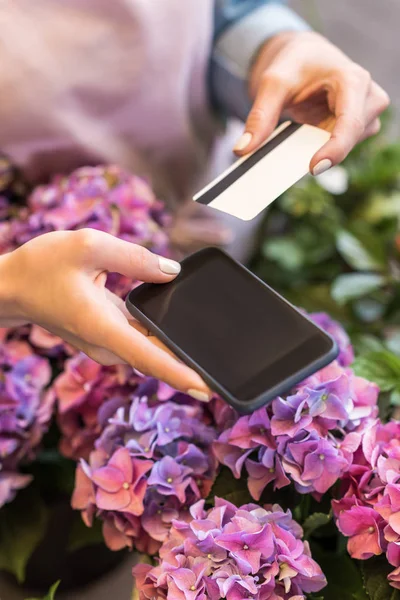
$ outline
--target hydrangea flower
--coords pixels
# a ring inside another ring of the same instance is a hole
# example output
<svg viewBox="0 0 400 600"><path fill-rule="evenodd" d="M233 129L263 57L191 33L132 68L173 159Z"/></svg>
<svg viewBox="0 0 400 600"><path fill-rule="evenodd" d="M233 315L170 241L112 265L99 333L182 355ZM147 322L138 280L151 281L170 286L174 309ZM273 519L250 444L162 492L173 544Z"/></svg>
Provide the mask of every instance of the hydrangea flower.
<svg viewBox="0 0 400 600"><path fill-rule="evenodd" d="M319 565L312 559L307 542L302 542L302 528L292 519L290 511L284 512L278 505L262 507L250 504L238 508L226 500L215 498L215 507L205 511L203 499L190 508L191 519L184 521L178 520L174 521L169 534L159 551L160 558L158 566L139 564L133 569L140 600L167 598L177 600L240 600L247 597L256 600L302 600L305 593L319 591L327 584Z"/></svg>
<svg viewBox="0 0 400 600"><path fill-rule="evenodd" d="M50 390L58 402L58 422L62 435L60 450L66 457L78 459L87 457L94 446L94 442L100 434L107 419L113 415L119 406L129 403L130 396L135 392L142 378L126 365L120 365L109 367L102 366L92 360L82 353L80 353L64 362L64 371L55 379Z"/></svg>
<svg viewBox="0 0 400 600"><path fill-rule="evenodd" d="M214 445L214 452L220 463L229 467L236 478L240 478L244 468L247 473L249 490L254 500L259 500L266 486L272 484L275 490L287 486L292 481L299 493L313 493L317 498L324 493L347 472L361 442L362 434L375 420L378 412L377 402L379 391L378 386L355 375L351 368L347 366L352 356L352 350L347 337L341 327L329 318L321 314L312 315L321 327L325 327L337 339L341 352L339 360L316 373L296 387L285 397L276 398L269 407L260 409L250 416L237 417L235 423L228 413L223 417L233 425L223 429ZM214 411L216 421L221 407L215 406Z"/></svg>
<svg viewBox="0 0 400 600"><path fill-rule="evenodd" d="M348 538L348 551L352 557L363 560L375 555L386 554L389 563L396 568L387 578L392 586L400 589L400 421L383 424L378 421L364 433L362 443L354 456L353 463L342 482L342 493L340 499L332 501L333 509L339 530Z"/></svg>
<svg viewBox="0 0 400 600"><path fill-rule="evenodd" d="M334 363L305 382L286 398L277 398L270 407L259 409L250 417L240 417L233 427L223 432L214 444L214 451L219 461L230 468L234 475L239 479L245 466L248 474L248 487L254 499L259 500L266 485L273 483L275 489L288 485L291 479L299 492L323 494L347 471L352 462L352 458L361 441L361 432L376 419L378 388Z"/></svg>
<svg viewBox="0 0 400 600"><path fill-rule="evenodd" d="M51 417L53 406L52 397L45 391L51 376L50 364L47 359L35 355L27 342L17 339L13 339L11 332L3 330L0 340L0 507L14 498L16 491L27 485L31 480L30 476L19 474L18 469L20 464L33 459Z"/></svg>
<svg viewBox="0 0 400 600"><path fill-rule="evenodd" d="M316 324L332 336L335 340L339 348L339 355L337 360L341 366L345 367L351 365L354 360L354 352L348 335L341 325L330 317L329 315L323 312L318 312L316 313L311 313L309 316Z"/></svg>
<svg viewBox="0 0 400 600"><path fill-rule="evenodd" d="M127 403L117 406L111 397L108 403L117 410L103 418L103 429L95 444L95 450L90 453L87 461L82 460L77 470L75 487L72 503L73 507L81 511L85 523L91 525L94 514L103 521L103 533L108 546L115 549L127 546L155 552L168 533L174 519L187 520L189 516L188 508L201 498L207 496L216 475L216 461L212 452L212 443L217 435L207 406L150 378L142 378ZM80 388L76 394L79 403L82 394ZM99 411L108 410L107 405Z"/></svg>
<svg viewBox="0 0 400 600"><path fill-rule="evenodd" d="M5 471L1 470L0 473L0 509L6 502L11 502L14 498L18 490L24 488L32 481L32 477L29 475L22 474L15 472Z"/></svg>

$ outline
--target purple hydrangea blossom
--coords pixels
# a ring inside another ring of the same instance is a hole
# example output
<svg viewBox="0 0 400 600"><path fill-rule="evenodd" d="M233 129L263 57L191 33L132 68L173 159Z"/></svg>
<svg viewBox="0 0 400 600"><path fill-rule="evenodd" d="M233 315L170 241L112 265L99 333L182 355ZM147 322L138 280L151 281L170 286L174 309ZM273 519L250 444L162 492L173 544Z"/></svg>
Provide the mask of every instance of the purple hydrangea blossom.
<svg viewBox="0 0 400 600"><path fill-rule="evenodd" d="M7 250L12 249L39 235L52 231L81 229L86 227L101 230L128 241L147 247L160 254L168 255L168 239L165 229L168 220L162 203L157 200L148 184L140 178L114 165L107 166L86 167L78 169L68 176L56 176L49 184L37 187L28 198L27 208L20 209L17 218L6 222L7 227L0 234L8 243ZM108 286L121 296L126 294L132 287L132 281L120 276L114 275L109 278Z"/></svg>
<svg viewBox="0 0 400 600"><path fill-rule="evenodd" d="M204 501L197 502L190 510L191 520L174 520L169 534L159 551L160 561L156 567L140 564L133 569L140 600L171 598L178 600L221 600L240 600L247 597L256 600L301 600L305 593L320 591L327 583L320 568L311 556L308 544L302 541L302 528L292 519L290 511L284 512L278 505L261 507L251 504L239 508L224 500L215 497L215 507L204 511Z"/></svg>
<svg viewBox="0 0 400 600"><path fill-rule="evenodd" d="M15 472L2 471L0 473L0 509L6 502L11 502L14 498L18 490L24 488L32 481L32 477L29 475L22 474Z"/></svg>
<svg viewBox="0 0 400 600"><path fill-rule="evenodd" d="M126 545L155 552L167 535L173 521L177 518L184 522L189 516L188 508L208 494L216 475L217 464L212 452L212 443L217 436L208 407L149 378L144 378L133 393L128 403L119 406L113 415L104 415L103 430L96 442L96 449L89 454L88 462L82 460L76 474L76 482L72 505L82 512L83 520L90 526L95 515L104 521L103 530L106 543L112 548L120 548ZM164 400L158 399L158 387L160 393ZM138 395L145 393L150 396Z"/></svg>
<svg viewBox="0 0 400 600"><path fill-rule="evenodd" d="M327 314L322 312L312 313L309 316L316 324L332 336L335 340L339 348L339 355L337 360L341 366L345 367L351 365L354 360L354 352L349 337L342 326Z"/></svg>
<svg viewBox="0 0 400 600"><path fill-rule="evenodd" d="M24 341L13 339L11 331L2 330L0 338L0 507L14 498L16 491L27 485L31 480L30 476L19 474L18 470L19 466L33 459L51 418L53 407L52 397L45 391L52 375L48 359L34 355L31 347Z"/></svg>
<svg viewBox="0 0 400 600"><path fill-rule="evenodd" d="M339 530L348 538L348 551L353 558L362 560L385 553L388 561L395 569L388 576L389 583L394 587L400 589L400 422L395 421L385 424L377 422L364 432L362 443L354 456L353 463L343 479L340 499L331 502Z"/></svg>
<svg viewBox="0 0 400 600"><path fill-rule="evenodd" d="M272 484L276 490L293 482L300 493L312 493L317 497L324 493L348 471L362 438L362 433L375 422L378 411L377 402L379 391L378 386L359 377L346 365L352 352L346 336L338 324L320 314L317 320L321 326L326 325L331 334L335 336L345 349L345 353L340 362L335 362L310 377L291 391L287 397L276 398L269 407L260 409L249 417L237 417L230 427L223 429L214 445L214 452L219 462L227 466L238 479L246 469L249 491L254 499L259 500L266 486ZM220 406L215 406L214 412L223 410Z"/></svg>
<svg viewBox="0 0 400 600"><path fill-rule="evenodd" d="M106 367L99 365L82 353L64 361L64 371L54 381L51 388L51 392L57 400L58 408L58 422L62 435L60 446L61 453L70 458L80 459L88 457L108 418L112 416L120 406L129 404L129 398L137 389L143 378L138 375L129 367L125 365Z"/></svg>

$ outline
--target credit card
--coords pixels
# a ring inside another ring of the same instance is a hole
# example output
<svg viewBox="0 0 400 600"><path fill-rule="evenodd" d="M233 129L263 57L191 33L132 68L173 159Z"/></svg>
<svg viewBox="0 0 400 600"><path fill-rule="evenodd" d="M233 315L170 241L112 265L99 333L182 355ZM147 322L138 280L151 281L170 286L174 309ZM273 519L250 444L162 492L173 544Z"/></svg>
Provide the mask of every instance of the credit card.
<svg viewBox="0 0 400 600"><path fill-rule="evenodd" d="M252 220L278 197L297 182L309 172L309 164L313 155L329 140L331 133L313 126L299 124L288 121L280 125L272 134L264 144L253 152L241 158L193 197L194 201L229 214L245 221Z"/></svg>

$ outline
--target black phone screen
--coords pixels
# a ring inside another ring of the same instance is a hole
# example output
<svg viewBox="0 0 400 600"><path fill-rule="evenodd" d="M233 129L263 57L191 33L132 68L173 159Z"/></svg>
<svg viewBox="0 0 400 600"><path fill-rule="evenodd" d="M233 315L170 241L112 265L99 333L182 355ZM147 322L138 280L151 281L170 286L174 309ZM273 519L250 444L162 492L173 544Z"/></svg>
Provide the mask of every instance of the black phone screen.
<svg viewBox="0 0 400 600"><path fill-rule="evenodd" d="M333 344L331 338L305 318L275 292L221 251L211 248L194 255L184 261L180 275L171 283L158 285L146 284L133 291L130 300L146 318L153 322L169 339L232 395L243 402L251 400L289 378L332 350Z"/></svg>

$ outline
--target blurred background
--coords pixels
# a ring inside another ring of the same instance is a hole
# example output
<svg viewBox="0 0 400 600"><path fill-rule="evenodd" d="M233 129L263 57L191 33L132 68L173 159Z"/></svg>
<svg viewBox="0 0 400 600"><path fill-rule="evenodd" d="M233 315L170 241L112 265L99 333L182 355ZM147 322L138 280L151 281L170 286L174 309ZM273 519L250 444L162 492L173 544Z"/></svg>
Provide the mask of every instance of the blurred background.
<svg viewBox="0 0 400 600"><path fill-rule="evenodd" d="M392 131L395 135L399 134L400 84L398 73L399 26L400 20L400 0L289 0L289 5L306 19L314 28L322 33L357 62L371 72L379 84L388 92L393 104L395 120L392 124Z"/></svg>
<svg viewBox="0 0 400 600"><path fill-rule="evenodd" d="M314 29L319 31L331 40L353 59L370 71L376 81L389 93L393 103L392 116L389 127L391 138L399 138L400 80L398 73L398 61L400 10L400 0L289 0L289 5L306 19ZM118 600L129 600L132 589L131 569L133 557L129 556L123 564L110 574L83 590L57 596L62 600L105 600L111 598ZM25 596L22 592L18 592L7 580L0 580L0 600L22 600ZM274 255L270 245L261 257L271 277ZM302 273L306 272L304 264L286 265L291 282L297 266ZM375 186L380 194L381 174L377 167L375 180L369 185L371 189ZM315 264L305 266L310 269L310 282L314 276ZM366 174L362 172L358 181L366 181ZM284 265L277 264L280 276ZM265 257L271 259L271 263L265 263ZM277 247L280 256L282 246ZM327 257L331 259L329 247ZM308 203L311 196L311 191L307 198ZM382 183L382 187L386 195L386 189ZM331 203L336 205L336 197ZM349 205L353 204L350 196ZM360 195L357 187L357 197ZM398 169L396 161L396 173ZM315 196L317 202L319 197Z"/></svg>

